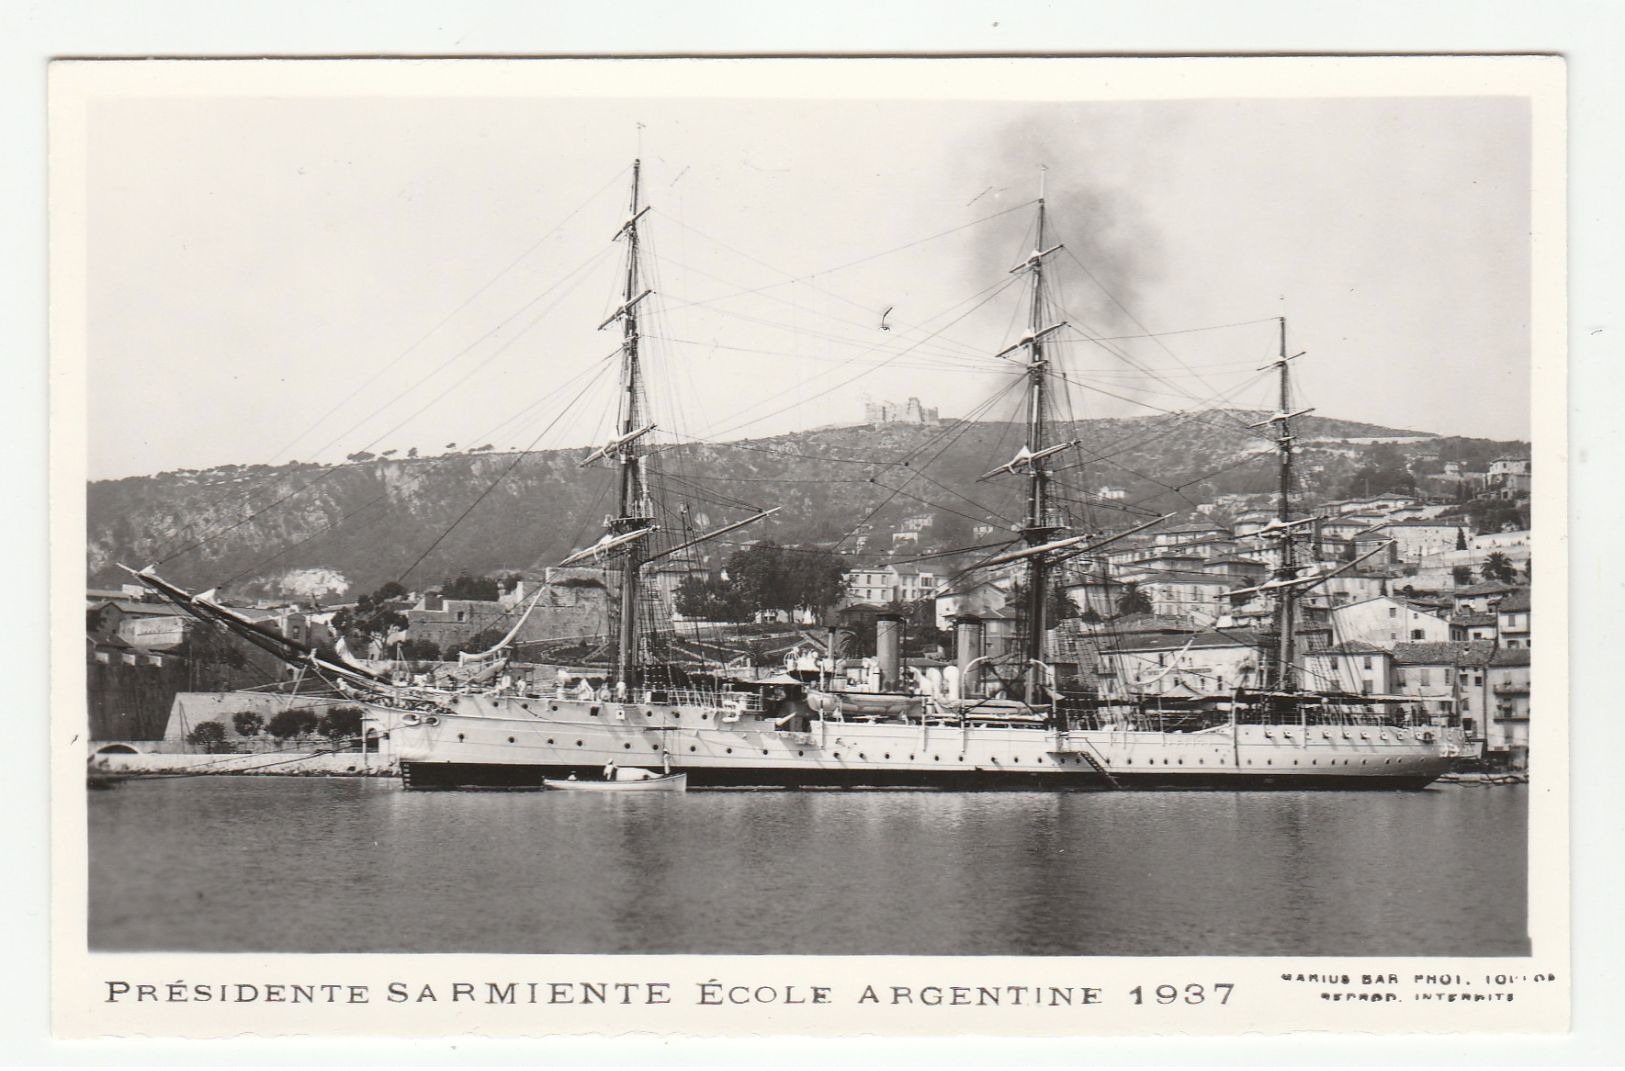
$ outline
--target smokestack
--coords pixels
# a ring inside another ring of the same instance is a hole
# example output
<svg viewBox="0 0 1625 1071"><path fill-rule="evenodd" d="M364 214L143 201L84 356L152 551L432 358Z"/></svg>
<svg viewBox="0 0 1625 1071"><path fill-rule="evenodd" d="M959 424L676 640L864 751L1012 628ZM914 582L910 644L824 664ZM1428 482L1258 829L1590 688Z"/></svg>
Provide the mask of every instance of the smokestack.
<svg viewBox="0 0 1625 1071"><path fill-rule="evenodd" d="M961 697L973 697L979 690L977 683L978 672L974 675L969 666L983 655L984 631L981 619L975 616L965 615L954 618L956 638L956 662L959 673Z"/></svg>
<svg viewBox="0 0 1625 1071"><path fill-rule="evenodd" d="M876 617L877 657L881 675L881 689L886 690L898 687L901 679L902 625L900 614L882 613Z"/></svg>

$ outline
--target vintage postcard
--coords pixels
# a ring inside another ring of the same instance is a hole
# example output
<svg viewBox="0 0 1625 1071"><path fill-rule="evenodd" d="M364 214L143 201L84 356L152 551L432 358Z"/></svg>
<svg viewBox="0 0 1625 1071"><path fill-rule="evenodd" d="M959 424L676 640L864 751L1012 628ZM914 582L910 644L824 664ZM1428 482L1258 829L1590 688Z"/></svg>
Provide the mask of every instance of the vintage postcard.
<svg viewBox="0 0 1625 1071"><path fill-rule="evenodd" d="M53 625L53 1021L59 1037L1104 1035L1563 1032L1569 1007L1563 63L1547 57L1216 59L688 59L56 62L50 73Z"/></svg>

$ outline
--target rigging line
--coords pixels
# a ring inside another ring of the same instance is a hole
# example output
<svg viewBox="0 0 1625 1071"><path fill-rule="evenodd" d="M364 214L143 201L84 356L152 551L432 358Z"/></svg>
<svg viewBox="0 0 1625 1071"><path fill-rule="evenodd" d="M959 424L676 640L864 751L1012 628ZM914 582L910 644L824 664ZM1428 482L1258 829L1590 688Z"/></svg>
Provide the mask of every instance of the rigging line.
<svg viewBox="0 0 1625 1071"><path fill-rule="evenodd" d="M437 332L567 225L590 204L624 176L628 168L624 166L602 186L580 203L567 215L438 322L386 365L364 379L337 403L302 432L278 451L274 458L289 449L312 430L324 422L352 399L371 382L391 370Z"/></svg>
<svg viewBox="0 0 1625 1071"><path fill-rule="evenodd" d="M698 347L710 351L720 350L729 352L788 357L802 361L836 361L841 359L835 355L826 356L809 353L724 344L716 340L708 341L650 334L642 337L679 345ZM965 355L938 350L933 357L908 366L946 372L943 363L958 363L962 366L955 371L986 372L990 366L991 357L975 362ZM869 352L876 348L871 342L834 336L820 336L815 332L802 331L803 335L822 338L828 342Z"/></svg>
<svg viewBox="0 0 1625 1071"><path fill-rule="evenodd" d="M728 427L710 432L713 437L724 435L754 425L845 387L869 374L876 372L915 349L925 341L950 328L971 315L989 302L1006 288L1019 281L1013 278L1001 281L982 293L981 300L950 321L932 335L901 350L877 364L861 370L856 374L813 394L799 396L795 402L764 415L734 424ZM800 383L762 399L761 404L803 389ZM856 356L844 363L849 364L857 360Z"/></svg>
<svg viewBox="0 0 1625 1071"><path fill-rule="evenodd" d="M1094 343L1109 341L1130 340L1205 332L1277 322L1278 317L1266 317L1246 321L1242 321L1154 332L1148 330L1144 333L1138 334L1087 336L1076 341Z"/></svg>
<svg viewBox="0 0 1625 1071"><path fill-rule="evenodd" d="M1174 434L1187 422L1194 421L1207 425L1222 433L1230 433L1233 429L1218 426L1202 419L1203 411L1195 409L1188 409L1169 413L1174 419L1165 426L1142 435L1139 431L1131 431L1110 443L1094 457L1067 465L1057 466L1053 471L1066 471L1099 461L1106 460L1130 449L1141 449L1150 444ZM1235 388L1238 392L1251 386L1254 379Z"/></svg>
<svg viewBox="0 0 1625 1071"><path fill-rule="evenodd" d="M785 276L785 280L731 295L708 300L715 301L798 282L810 283L821 276L831 275L868 262L885 257L1029 207L1036 202L1029 200L994 213L902 245L799 277L729 245L695 228L679 219L674 219L678 226L690 231L698 236L769 270ZM829 296L857 307L864 307L850 299L821 287L813 287ZM661 210L661 215L669 219L675 218ZM710 302L695 302L689 304L702 304Z"/></svg>
<svg viewBox="0 0 1625 1071"><path fill-rule="evenodd" d="M808 336L860 346L869 345L863 339L814 329L794 322L789 323L722 308L709 308L711 314L740 319L766 326L777 327L798 337ZM804 307L792 299L764 293L765 298L790 306L792 314L812 313L836 323L871 329L873 323L821 313ZM946 356L984 356L974 346L951 339L942 340L959 349L957 353L945 348L941 352ZM673 266L698 275L724 282L729 281L708 272L665 257L654 256L653 259L665 261ZM667 306L673 310L694 306L697 302L678 302ZM905 334L920 329L912 324L897 323Z"/></svg>
<svg viewBox="0 0 1625 1071"><path fill-rule="evenodd" d="M1160 383L1169 388L1168 392L1150 392L1154 393L1165 393L1169 396L1190 400L1194 404L1203 404L1194 392L1177 384L1161 373L1141 363L1121 349L1101 344L1100 348L1116 357L1150 380ZM1190 373L1210 390L1209 397L1226 393L1194 373ZM1246 422L1230 414L1221 414L1224 418L1255 435L1258 433L1252 429L1246 429ZM1086 389L1101 389L1089 384L1067 379ZM1061 310L1070 319L1078 319L1068 310ZM1066 378L1064 373L1055 372L1058 377Z"/></svg>
<svg viewBox="0 0 1625 1071"><path fill-rule="evenodd" d="M932 459L932 463L938 458L972 425L970 419L946 429L926 442L925 446L944 437L947 441ZM883 500L845 533L833 546L838 549L846 540L852 538L862 526L868 522L894 500L899 491L894 489L892 494ZM1013 379L1010 384L985 401L972 414L988 409L1016 386L1022 383L1023 379ZM875 476L898 464L893 463L880 469ZM912 451L901 460L905 461L920 451ZM880 485L875 479L876 485L886 487L890 485Z"/></svg>
<svg viewBox="0 0 1625 1071"><path fill-rule="evenodd" d="M256 572L324 533L332 530L389 497L389 491L384 492L289 545L282 550L250 566L221 582L219 586L227 587Z"/></svg>
<svg viewBox="0 0 1625 1071"><path fill-rule="evenodd" d="M323 470L318 476L259 509L254 511L224 527L215 529L160 561L159 564L165 564L178 557L210 542L276 508L302 492L308 490L337 472L367 464L366 461L331 466ZM406 420L374 439L368 446L375 444L423 411L422 408L406 418ZM559 392L586 374L600 369L590 367L561 384ZM462 382L460 379L427 404L424 408L434 404ZM483 364L473 369L469 374L479 370Z"/></svg>
<svg viewBox="0 0 1625 1071"><path fill-rule="evenodd" d="M1165 352L1189 372L1205 383L1207 382L1199 375L1162 340L1160 335L1153 333L1096 277L1070 247L1063 245L1063 249L1096 286L1134 325L1147 334ZM1057 241L1061 237L1057 230Z"/></svg>
<svg viewBox="0 0 1625 1071"><path fill-rule="evenodd" d="M878 342L866 342L862 339L817 330L732 310L714 309L714 314L789 332L799 337L809 336L840 344L859 347L861 352L848 360L854 360L869 352L884 352L889 346L904 341L900 338ZM944 360L967 362L974 358L984 358L991 364L993 359L980 349L954 339L943 333L951 323L908 344L902 351L941 355ZM928 323L979 297L987 292L1011 284L1011 279L1001 279L988 287L956 302L926 321ZM957 347L964 352L956 352L940 347L926 347L933 340ZM924 324L910 330L924 330Z"/></svg>
<svg viewBox="0 0 1625 1071"><path fill-rule="evenodd" d="M597 383L597 377L590 377L587 381L555 419L536 436L525 450L515 455L514 459L444 531L395 579L400 583L459 525L481 504L490 493L508 477L525 457L529 456L530 450L582 396Z"/></svg>
<svg viewBox="0 0 1625 1071"><path fill-rule="evenodd" d="M575 275L579 274L603 256L605 252L601 251L524 305L512 315L444 361L426 376L416 381L411 387L385 402L359 421L354 422L346 429L316 450L318 455L338 442L346 432L375 417L493 335ZM544 311L461 378L404 419L378 435L362 447L362 451L368 450L407 424L505 351L536 324L550 309ZM265 512L260 510L225 529L214 532L160 560L160 564L166 563ZM242 500L246 505L252 496L273 482L271 476L241 492L232 492L211 504L218 507L229 498ZM334 466L327 469L305 488L320 482L333 472L348 466ZM286 500L291 494L272 503L267 509L272 508ZM571 289L587 276L582 274Z"/></svg>

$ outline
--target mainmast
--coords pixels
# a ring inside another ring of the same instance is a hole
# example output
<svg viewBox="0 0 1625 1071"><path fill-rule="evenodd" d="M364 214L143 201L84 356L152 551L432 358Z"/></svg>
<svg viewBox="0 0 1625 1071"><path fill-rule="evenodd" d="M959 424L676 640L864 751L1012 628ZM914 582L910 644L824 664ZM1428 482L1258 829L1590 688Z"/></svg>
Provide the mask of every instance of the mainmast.
<svg viewBox="0 0 1625 1071"><path fill-rule="evenodd" d="M608 453L620 463L618 511L607 523L609 537L645 534L653 528L654 519L646 481L644 453L638 442L648 429L643 422L643 387L639 357L639 330L636 306L650 291L640 289L640 245L638 225L647 208L640 205L640 159L633 162L628 220L615 237L624 237L628 246L621 306L601 327L621 319L622 333L617 443ZM638 616L640 571L645 557L642 538L627 539L621 558L620 606L616 671L617 681L630 689L636 685L639 637Z"/></svg>
<svg viewBox="0 0 1625 1071"><path fill-rule="evenodd" d="M1034 249L1025 263L1015 270L1026 270L1030 277L1029 324L1023 341L1028 353L1026 373L1028 379L1025 457L1028 474L1028 504L1021 535L1031 548L1050 541L1060 527L1048 504L1048 477L1045 460L1055 450L1046 451L1045 398L1047 367L1043 339L1060 326L1044 327L1043 258L1061 247L1046 248L1046 214L1043 174L1041 170ZM1028 557L1026 662L1027 666L1026 702L1036 704L1046 700L1044 671L1048 566L1046 554L1039 552Z"/></svg>
<svg viewBox="0 0 1625 1071"><path fill-rule="evenodd" d="M1290 362L1286 342L1286 319L1279 317L1279 355L1276 364L1279 374L1278 410L1272 421L1276 430L1278 457L1278 484L1276 500L1279 552L1279 563L1274 576L1277 581L1289 582L1297 578L1296 545L1290 507L1292 484L1293 440L1290 420L1295 415L1290 408ZM1295 687L1295 617L1297 585L1284 582L1279 591L1275 612L1275 624L1278 640L1277 660L1269 686L1276 691L1291 692Z"/></svg>

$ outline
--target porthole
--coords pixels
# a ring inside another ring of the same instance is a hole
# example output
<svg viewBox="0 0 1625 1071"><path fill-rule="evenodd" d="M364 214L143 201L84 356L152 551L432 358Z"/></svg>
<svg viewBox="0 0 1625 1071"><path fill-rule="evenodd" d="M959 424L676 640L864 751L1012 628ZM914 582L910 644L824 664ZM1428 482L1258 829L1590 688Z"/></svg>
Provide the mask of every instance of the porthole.
<svg viewBox="0 0 1625 1071"><path fill-rule="evenodd" d="M734 750L730 747L725 749L727 754L731 754Z"/></svg>
<svg viewBox="0 0 1625 1071"><path fill-rule="evenodd" d="M702 720L708 720L709 714L702 711L701 716Z"/></svg>
<svg viewBox="0 0 1625 1071"><path fill-rule="evenodd" d="M804 756L804 751L798 749L797 753L798 757L800 757Z"/></svg>
<svg viewBox="0 0 1625 1071"><path fill-rule="evenodd" d="M1181 758L1179 759L1178 759L1176 764L1181 765L1183 765L1183 759Z"/></svg>
<svg viewBox="0 0 1625 1071"><path fill-rule="evenodd" d="M865 759L866 759L866 755L864 753L860 753L858 757L860 760Z"/></svg>
<svg viewBox="0 0 1625 1071"><path fill-rule="evenodd" d="M762 753L764 756L769 754L769 750L767 749L762 749Z"/></svg>
<svg viewBox="0 0 1625 1071"><path fill-rule="evenodd" d="M463 733L458 733L457 736L458 741L464 741L465 737Z"/></svg>
<svg viewBox="0 0 1625 1071"><path fill-rule="evenodd" d="M934 755L933 757L933 761L940 761L940 755Z"/></svg>
<svg viewBox="0 0 1625 1071"><path fill-rule="evenodd" d="M1266 759L1266 765L1272 765L1274 760L1270 759Z"/></svg>
<svg viewBox="0 0 1625 1071"><path fill-rule="evenodd" d="M576 740L575 745L579 747L583 746L583 740Z"/></svg>
<svg viewBox="0 0 1625 1071"><path fill-rule="evenodd" d="M547 743L552 746L555 742L553 738L548 738Z"/></svg>
<svg viewBox="0 0 1625 1071"><path fill-rule="evenodd" d="M883 757L888 760L890 759L890 753L884 753Z"/></svg>
<svg viewBox="0 0 1625 1071"><path fill-rule="evenodd" d="M511 736L507 738L507 742L511 744L515 743L516 741L514 737Z"/></svg>
<svg viewBox="0 0 1625 1071"><path fill-rule="evenodd" d="M696 747L692 745L687 749L691 752L695 752L696 751Z"/></svg>
<svg viewBox="0 0 1625 1071"><path fill-rule="evenodd" d="M549 709L556 712L559 709L557 704L555 703L550 705Z"/></svg>
<svg viewBox="0 0 1625 1071"><path fill-rule="evenodd" d="M600 707L596 706L591 706L589 712L590 716L598 716Z"/></svg>
<svg viewBox="0 0 1625 1071"><path fill-rule="evenodd" d="M835 759L839 759L841 754L837 752L833 754L833 758Z"/></svg>
<svg viewBox="0 0 1625 1071"><path fill-rule="evenodd" d="M911 761L915 759L915 755L912 753L908 756Z"/></svg>
<svg viewBox="0 0 1625 1071"><path fill-rule="evenodd" d="M631 746L632 746L630 742L623 744L623 748L630 750Z"/></svg>

